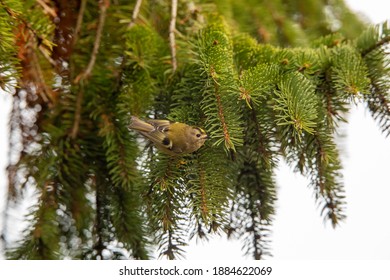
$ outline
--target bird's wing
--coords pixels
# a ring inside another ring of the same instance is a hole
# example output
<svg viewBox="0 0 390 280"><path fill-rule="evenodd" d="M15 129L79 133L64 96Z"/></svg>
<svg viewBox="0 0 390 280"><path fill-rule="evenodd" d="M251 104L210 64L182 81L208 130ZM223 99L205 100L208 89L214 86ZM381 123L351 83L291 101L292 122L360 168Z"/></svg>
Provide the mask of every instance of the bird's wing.
<svg viewBox="0 0 390 280"><path fill-rule="evenodd" d="M131 129L133 129L139 132L148 133L153 131L156 129L153 125L138 118L139 117L132 116L131 119L131 121L128 127Z"/></svg>
<svg viewBox="0 0 390 280"><path fill-rule="evenodd" d="M162 120L148 119L144 121L132 115L131 123L128 127L137 131L146 138L150 140L154 143L159 147L163 149L172 150L173 144L171 140L167 136L166 132L167 132L171 122L167 120Z"/></svg>
<svg viewBox="0 0 390 280"><path fill-rule="evenodd" d="M166 134L158 130L155 130L151 132L145 132L139 131L139 133L156 144L163 146L169 149L173 146L172 145L171 141L166 135Z"/></svg>
<svg viewBox="0 0 390 280"><path fill-rule="evenodd" d="M149 119L145 121L152 125L156 128L156 130L163 132L167 131L171 123L170 121L166 120L159 120L153 119Z"/></svg>

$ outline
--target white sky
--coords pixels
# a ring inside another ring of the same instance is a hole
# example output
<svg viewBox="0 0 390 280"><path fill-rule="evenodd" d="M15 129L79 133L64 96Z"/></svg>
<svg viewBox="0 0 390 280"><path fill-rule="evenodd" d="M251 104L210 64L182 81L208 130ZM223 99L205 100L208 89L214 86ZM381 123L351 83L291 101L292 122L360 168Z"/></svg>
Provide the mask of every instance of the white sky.
<svg viewBox="0 0 390 280"><path fill-rule="evenodd" d="M277 212L274 223L271 248L275 259L390 259L390 205L389 201L390 195L389 171L390 161L390 139L385 139L367 112L361 106L352 110L348 123L345 127L347 137L344 141L343 150L344 181L347 199L347 220L339 227L335 229L328 225L324 224L319 210L315 206L312 190L307 187L308 183L304 178L291 172L284 164L280 166L277 178L278 186ZM199 260L216 259L223 260L244 258L240 242L227 241L223 238L215 238L209 242L198 244L193 240L187 249L186 260ZM6 175L8 135L6 126L8 121L7 116L6 104L10 104L10 99L0 92L0 230L2 226L3 205L6 182ZM374 23L381 22L390 18L390 2L385 0L348 0L347 2L353 10L363 13Z"/></svg>

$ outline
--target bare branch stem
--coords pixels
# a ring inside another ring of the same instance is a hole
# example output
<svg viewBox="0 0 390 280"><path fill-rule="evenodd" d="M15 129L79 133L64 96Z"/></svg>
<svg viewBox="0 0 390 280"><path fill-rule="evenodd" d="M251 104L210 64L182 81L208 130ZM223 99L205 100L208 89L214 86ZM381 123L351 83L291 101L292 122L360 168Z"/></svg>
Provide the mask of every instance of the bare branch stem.
<svg viewBox="0 0 390 280"><path fill-rule="evenodd" d="M80 9L78 15L77 21L74 33L73 45L75 45L77 42L79 37L82 24L83 20L84 13L86 8L87 0L81 0Z"/></svg>
<svg viewBox="0 0 390 280"><path fill-rule="evenodd" d="M175 72L177 68L176 51L175 34L176 26L177 6L177 0L172 0L171 5L171 19L169 29L169 37L171 52L171 57L173 72Z"/></svg>
<svg viewBox="0 0 390 280"><path fill-rule="evenodd" d="M40 5L41 5L45 12L49 14L54 18L58 17L58 16L55 10L48 5L45 1L41 0L36 0L36 2Z"/></svg>
<svg viewBox="0 0 390 280"><path fill-rule="evenodd" d="M134 26L135 22L138 17L138 16L140 9L140 8L142 4L142 0L137 0L136 4L134 8L131 21L128 26L128 28L130 28Z"/></svg>
<svg viewBox="0 0 390 280"><path fill-rule="evenodd" d="M72 129L70 136L74 140L77 136L79 128L81 116L82 103L83 99L84 92L84 88L82 85L79 89L77 96L76 104L76 108L74 121Z"/></svg>
<svg viewBox="0 0 390 280"><path fill-rule="evenodd" d="M96 32L96 36L91 56L89 63L86 69L75 78L74 82L77 83L82 79L84 79L90 77L96 60L100 45L102 34L103 29L105 22L106 17L106 13L110 3L110 0L103 0L100 4L100 13L97 30Z"/></svg>
<svg viewBox="0 0 390 280"><path fill-rule="evenodd" d="M93 49L89 63L86 69L76 77L74 81L76 84L85 79L86 78L90 77L96 60L100 45L103 29L106 17L106 13L108 8L110 4L110 0L103 0L100 4L100 13L97 30L96 32L96 36L94 44ZM78 92L76 103L75 117L71 134L71 138L76 138L79 128L82 107L83 95L83 87Z"/></svg>

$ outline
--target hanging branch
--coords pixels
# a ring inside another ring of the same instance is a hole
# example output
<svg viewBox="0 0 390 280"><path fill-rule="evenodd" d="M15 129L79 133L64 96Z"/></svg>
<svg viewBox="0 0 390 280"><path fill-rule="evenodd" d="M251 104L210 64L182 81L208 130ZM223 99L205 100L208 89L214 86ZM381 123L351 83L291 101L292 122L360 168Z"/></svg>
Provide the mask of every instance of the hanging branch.
<svg viewBox="0 0 390 280"><path fill-rule="evenodd" d="M390 40L390 26L389 22L384 22L383 24L374 26L362 33L356 41L358 48L363 59L369 70L368 77L370 80L369 94L365 96L365 101L374 120L378 123L379 127L387 138L390 134L390 107L389 90L390 86L388 77L390 68L388 51ZM371 36L373 32L375 36Z"/></svg>
<svg viewBox="0 0 390 280"><path fill-rule="evenodd" d="M142 0L137 0L136 4L134 8L131 21L128 26L128 28L130 28L134 26L135 24L135 22L138 17L138 16L142 2Z"/></svg>
<svg viewBox="0 0 390 280"><path fill-rule="evenodd" d="M100 187L100 182L98 183L95 182L96 192L95 196L96 202L96 214L94 226L94 230L96 235L96 239L95 243L94 248L96 251L96 255L100 257L100 259L104 260L103 254L103 250L105 249L103 233L103 217L104 213L103 206L104 205L103 198L104 195L103 190L101 185Z"/></svg>
<svg viewBox="0 0 390 280"><path fill-rule="evenodd" d="M135 24L135 22L138 17L140 10L140 8L142 4L142 0L137 0L136 4L133 11L132 18L129 24L128 25L128 29L132 28ZM121 80L122 74L124 70L125 66L127 62L128 57L125 55L124 55L120 66L119 69L117 76L116 88L120 88L122 83Z"/></svg>
<svg viewBox="0 0 390 280"><path fill-rule="evenodd" d="M387 138L390 134L390 101L382 90L378 82L372 81L371 95L367 96L367 104L372 116L374 120L378 121L378 123L382 131Z"/></svg>
<svg viewBox="0 0 390 280"><path fill-rule="evenodd" d="M73 45L75 45L77 43L81 28L83 20L84 13L86 8L87 0L82 0L81 3L79 12L75 29L74 34Z"/></svg>
<svg viewBox="0 0 390 280"><path fill-rule="evenodd" d="M110 0L103 0L100 4L100 13L97 30L96 32L96 36L94 44L93 49L89 63L86 69L75 78L74 83L78 83L83 79L90 77L96 60L100 45L102 34L103 29L106 17L106 13L108 8L110 4Z"/></svg>
<svg viewBox="0 0 390 280"><path fill-rule="evenodd" d="M100 15L97 28L95 41L94 44L93 49L89 63L86 69L75 78L74 83L78 84L80 81L85 79L91 76L93 68L95 64L100 45L102 34L103 29L106 17L106 13L110 3L110 0L104 0L100 4ZM76 138L78 132L80 120L81 110L81 106L83 98L83 89L81 88L78 93L76 103L76 108L74 124L72 130L71 134L71 138ZM78 20L82 21L80 20L80 14ZM80 12L81 15L81 9Z"/></svg>
<svg viewBox="0 0 390 280"><path fill-rule="evenodd" d="M171 52L171 56L172 66L173 72L175 72L177 68L176 52L175 33L176 26L177 6L177 0L172 0L171 15L171 19L169 27L169 37Z"/></svg>

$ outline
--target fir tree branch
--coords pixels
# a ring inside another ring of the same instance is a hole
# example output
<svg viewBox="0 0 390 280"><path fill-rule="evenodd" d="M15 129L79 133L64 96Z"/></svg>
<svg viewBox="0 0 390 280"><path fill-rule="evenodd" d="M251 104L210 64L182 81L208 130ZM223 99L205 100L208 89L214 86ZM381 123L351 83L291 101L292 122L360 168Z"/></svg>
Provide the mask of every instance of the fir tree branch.
<svg viewBox="0 0 390 280"><path fill-rule="evenodd" d="M342 175L340 172L341 164L338 158L339 157L337 149L329 135L326 135L322 138L320 133L315 133L312 137L313 142L309 141L308 145L305 149L309 151L314 148L314 154L310 154L307 156L311 159L312 165L308 167L310 168L312 184L316 187L315 193L316 199L322 198L323 207L321 214L327 211L325 217L330 220L333 227L336 227L345 217L343 205L345 204L344 200L344 190L341 181ZM313 147L310 146L312 142Z"/></svg>
<svg viewBox="0 0 390 280"><path fill-rule="evenodd" d="M127 131L125 130L124 125L119 125L114 117L103 116L104 120L103 121L104 123L101 129L101 135L104 136L104 141L103 145L106 151L107 165L112 182L116 187L120 187L124 189L129 190L133 188L134 182L137 175L136 167L134 163L134 158L136 154L136 150L131 140ZM110 112L106 113L110 115L114 114ZM122 118L122 116L117 116L118 118Z"/></svg>
<svg viewBox="0 0 390 280"><path fill-rule="evenodd" d="M39 50L42 54L49 62L51 65L55 66L56 64L53 59L51 59L49 55L47 53L46 48L49 47L48 42L45 38L37 33L28 21L23 18L17 11L15 11L6 5L3 0L0 0L0 2L4 9L10 17L21 23L23 27L20 28L26 28L32 34L36 41L36 45L37 45Z"/></svg>
<svg viewBox="0 0 390 280"><path fill-rule="evenodd" d="M105 248L105 246L103 240L104 239L103 234L103 217L102 212L104 212L103 197L103 190L99 183L97 183L96 186L96 191L95 195L96 203L96 209L95 224L94 224L96 235L97 240L94 246L94 248L97 252L97 256L99 256L101 260L103 259L103 255L102 253Z"/></svg>
<svg viewBox="0 0 390 280"><path fill-rule="evenodd" d="M254 108L250 110L250 117L255 126L255 134L257 138L256 149L255 148L256 152L262 157L262 159L268 168L271 166L272 155L270 150L268 149L265 134L264 136L260 127L260 122L256 113L255 106L255 105L251 99L249 102L250 107ZM249 144L251 143L246 143Z"/></svg>
<svg viewBox="0 0 390 280"><path fill-rule="evenodd" d="M169 260L174 260L175 258L175 252L177 249L177 248L173 243L173 241L172 230L168 230L168 243L167 248L162 254L167 256Z"/></svg>
<svg viewBox="0 0 390 280"><path fill-rule="evenodd" d="M378 124L383 133L385 133L386 137L390 135L390 109L389 88L390 90L389 76L390 72L389 55L386 51L389 45L383 45L390 42L389 27L389 22L385 22L382 24L369 28L356 40L356 44L363 58L368 70L368 77L370 81L369 92L370 94L365 95L364 98L370 112L373 118Z"/></svg>
<svg viewBox="0 0 390 280"><path fill-rule="evenodd" d="M200 165L199 163L199 181L201 197L201 212L204 220L207 220L207 216L209 215L209 210L207 205L206 190L206 181L205 175L206 177L205 171L202 167L201 163Z"/></svg>
<svg viewBox="0 0 390 280"><path fill-rule="evenodd" d="M283 151L291 164L297 164L310 180L317 203L321 206L323 216L335 225L343 216L343 188L341 180L341 165L333 135L337 124L329 119L340 120L354 94L371 91L371 95L364 96L370 111L386 132L390 131L390 119L387 48L389 39L382 39L389 34L379 28L370 30L355 44L331 38L323 40L312 49L306 48L312 38L329 29L319 28L314 16L300 13L300 21L307 23L304 30L292 24L279 2L272 10L266 5L250 6L250 0L223 3L216 1L199 9L188 3L189 15L181 22L183 3L176 1L151 1L133 0L131 8L121 0L54 0L0 0L0 34L1 88L4 74L11 77L5 82L13 86L13 79L20 87L15 90L10 142L17 152L8 169L9 181L8 201L19 199L18 192L33 182L39 190L53 185L56 205L42 195L30 214L29 229L14 255L24 258L70 258L81 255L90 258L110 257L104 249L111 251L113 257L148 258L148 240L156 242L161 257L175 258L182 253L190 226L190 236L208 237L211 231L233 230L243 242L245 253L257 259L269 254L269 230L274 215L275 193L274 170L279 154ZM136 139L126 129L129 113L161 116L205 127L211 139L199 152L182 158L190 163L175 161L153 151L140 155ZM249 35L240 36L238 29L259 35L258 27L269 30L268 39L272 45L298 45L304 48L295 49L265 46ZM266 23L278 23L276 30L259 24L259 17ZM297 80L280 82L294 73L303 79ZM226 152L237 151L234 163L226 157ZM141 193L146 193L150 184L151 190L144 206ZM349 39L361 31L351 24L353 32ZM50 42L45 38L54 38L55 45L52 52ZM30 109L35 120L26 119ZM59 23L51 17L58 14L61 19ZM174 79L167 77L167 73L173 73Z"/></svg>
<svg viewBox="0 0 390 280"><path fill-rule="evenodd" d="M171 18L169 28L169 38L171 53L171 59L173 72L175 72L177 68L176 51L175 35L176 27L177 6L177 0L172 0L171 3Z"/></svg>
<svg viewBox="0 0 390 280"><path fill-rule="evenodd" d="M109 210L113 227L115 228L116 238L119 242L123 243L125 248L132 252L132 256L136 259L149 259L148 253L146 247L147 239L147 235L144 217L140 212L142 201L139 200L139 193L116 185L112 190L113 192L109 200Z"/></svg>
<svg viewBox="0 0 390 280"><path fill-rule="evenodd" d="M255 213L252 211L250 215L251 220L252 224L250 228L246 230L249 232L252 232L253 236L253 248L254 248L253 252L253 256L255 260L260 260L262 256L262 252L260 249L258 244L261 238L261 235L257 232L255 230L255 225L257 224L256 217L256 213ZM253 199L252 197L251 200Z"/></svg>
<svg viewBox="0 0 390 280"><path fill-rule="evenodd" d="M38 34L36 32L31 26L31 24L24 19L17 11L15 11L5 4L3 0L0 0L0 2L10 17L16 20L21 22L24 26L28 28L37 39L38 44L43 41L43 38Z"/></svg>
<svg viewBox="0 0 390 280"><path fill-rule="evenodd" d="M150 167L152 171L151 178L153 182L151 185L152 190L148 193L148 202L151 202L148 206L149 218L150 216L153 231L157 234L160 253L160 257L165 255L169 260L181 255L183 250L179 247L185 245L183 238L183 223L185 213L184 206L185 187L181 178L180 158L174 158L159 154Z"/></svg>
<svg viewBox="0 0 390 280"><path fill-rule="evenodd" d="M265 255L270 255L268 245L269 241L265 232L269 231L268 228L271 224L274 213L274 203L276 199L275 188L275 183L273 179L273 173L267 162L258 156L256 150L257 141L252 138L247 140L254 142L243 147L244 151L238 150L244 159L240 166L241 169L238 175L237 180L235 200L236 205L232 209L232 213L237 213L236 217L232 217L230 222L231 228L239 234L239 238L243 237L244 245L247 254L251 253L255 259L260 259ZM245 214L240 215L241 212Z"/></svg>
<svg viewBox="0 0 390 280"><path fill-rule="evenodd" d="M116 87L119 91L119 89L122 85L122 80L121 80L124 69L128 61L128 55L124 55L121 62L117 76L116 83ZM128 25L128 29L132 28L134 26L139 14L141 5L142 5L142 0L137 0L136 4L133 11L132 18L129 24Z"/></svg>
<svg viewBox="0 0 390 280"><path fill-rule="evenodd" d="M363 58L370 53L378 48L379 48L384 45L385 45L390 42L390 36L386 36L380 40L375 44L371 46L367 49L362 51L361 54L361 55Z"/></svg>
<svg viewBox="0 0 390 280"><path fill-rule="evenodd" d="M205 123L206 129L210 130L210 138L215 139L214 145L218 146L223 143L225 150L233 157L237 146L242 146L242 120L240 117L240 110L237 110L237 101L239 89L233 62L233 50L229 33L222 22L218 22L205 27L199 34L198 55L201 63L200 67L204 68L204 72L200 75L207 75L205 83L206 87L203 91L203 97L201 103L201 109L207 117Z"/></svg>
<svg viewBox="0 0 390 280"><path fill-rule="evenodd" d="M131 21L130 22L128 26L128 28L130 28L134 26L135 24L135 22L138 17L139 11L140 13L140 8L142 4L142 0L137 0L137 1L134 8Z"/></svg>
<svg viewBox="0 0 390 280"><path fill-rule="evenodd" d="M387 138L390 134L390 101L384 93L380 86L373 82L372 85L371 94L367 96L367 101L368 107L373 118L378 121L383 133L386 133Z"/></svg>
<svg viewBox="0 0 390 280"><path fill-rule="evenodd" d="M38 207L30 216L33 222L33 223L24 234L23 238L17 247L11 249L7 252L8 258L19 260L24 259L47 260L59 258L59 248L60 238L58 225L56 221L57 215L56 211L58 208L58 199L56 189L52 182L46 182L42 187L41 185L40 202Z"/></svg>

